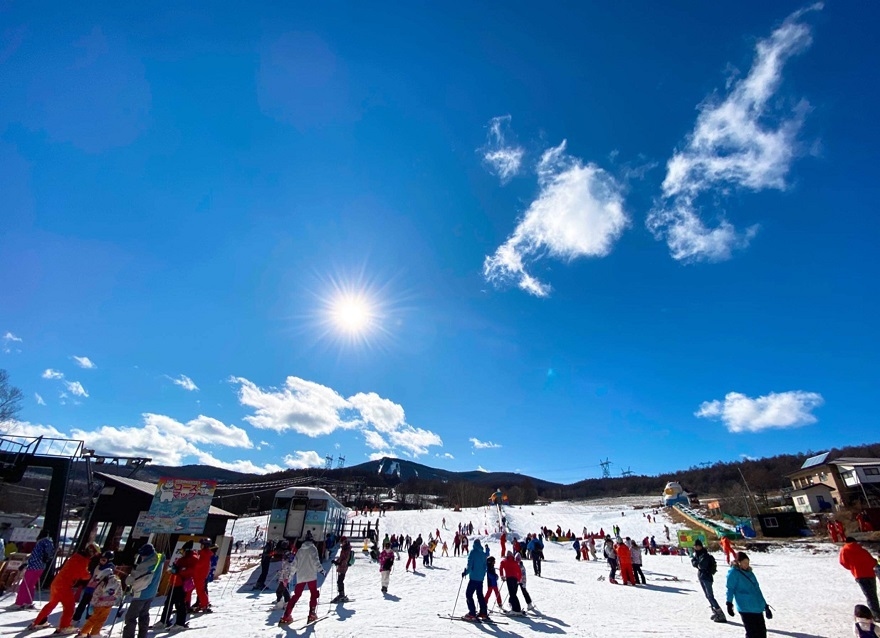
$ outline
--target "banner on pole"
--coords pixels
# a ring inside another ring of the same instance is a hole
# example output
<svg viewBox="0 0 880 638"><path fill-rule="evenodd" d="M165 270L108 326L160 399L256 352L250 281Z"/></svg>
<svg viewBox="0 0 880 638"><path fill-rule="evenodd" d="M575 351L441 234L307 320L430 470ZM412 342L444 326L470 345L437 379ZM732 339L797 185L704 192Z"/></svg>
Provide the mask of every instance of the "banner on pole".
<svg viewBox="0 0 880 638"><path fill-rule="evenodd" d="M686 529L679 529L677 533L678 535L679 547L684 548L693 548L695 541L699 539L705 547L707 544L706 532Z"/></svg>
<svg viewBox="0 0 880 638"><path fill-rule="evenodd" d="M203 534L217 481L167 478L161 478L149 510L139 517L139 532L145 534L158 533Z"/></svg>

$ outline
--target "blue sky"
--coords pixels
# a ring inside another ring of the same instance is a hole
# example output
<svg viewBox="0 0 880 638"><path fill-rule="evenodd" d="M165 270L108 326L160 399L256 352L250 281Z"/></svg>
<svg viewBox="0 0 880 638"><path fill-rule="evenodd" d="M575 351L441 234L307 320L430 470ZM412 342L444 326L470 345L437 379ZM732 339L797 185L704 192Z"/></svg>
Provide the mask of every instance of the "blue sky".
<svg viewBox="0 0 880 638"><path fill-rule="evenodd" d="M613 471L661 472L704 462L875 441L878 358L878 86L880 51L874 32L880 13L876 3L520 3L323 3L284 7L165 3L136 7L0 4L0 363L25 394L18 432L70 434L102 452L150 456L166 464L203 463L254 471L322 464L326 455L344 456L349 466L386 453L449 469L515 470L564 483L600 474L599 459L610 458Z"/></svg>

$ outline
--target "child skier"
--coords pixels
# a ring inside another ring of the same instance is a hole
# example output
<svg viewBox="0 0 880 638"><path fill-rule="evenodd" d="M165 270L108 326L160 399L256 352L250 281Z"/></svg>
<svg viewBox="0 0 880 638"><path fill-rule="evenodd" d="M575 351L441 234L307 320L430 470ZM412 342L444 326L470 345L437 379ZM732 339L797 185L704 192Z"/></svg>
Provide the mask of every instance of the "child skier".
<svg viewBox="0 0 880 638"><path fill-rule="evenodd" d="M621 574L622 584L627 585L636 585L632 562L632 557L630 547L627 540L621 540L615 547L615 549Z"/></svg>
<svg viewBox="0 0 880 638"><path fill-rule="evenodd" d="M498 587L498 575L495 568L495 558L491 556L487 558L487 582L488 588L484 598L488 601L492 593L494 593L496 598L497 603L500 609L504 612L501 596Z"/></svg>
<svg viewBox="0 0 880 638"><path fill-rule="evenodd" d="M527 575L521 555L522 554L516 553L514 557L515 560L520 569L521 579L519 582L519 589L522 594L527 605L527 610L534 610L535 608L526 587L527 583Z"/></svg>
<svg viewBox="0 0 880 638"><path fill-rule="evenodd" d="M632 563L632 567L637 585L641 582L641 584L646 584L646 580L642 568L643 557L641 551L641 550L635 540L630 541Z"/></svg>
<svg viewBox="0 0 880 638"><path fill-rule="evenodd" d="M854 617L855 621L854 625L853 634L856 638L875 638L880 637L880 626L874 620L871 610L865 605L857 604L854 609Z"/></svg>
<svg viewBox="0 0 880 638"><path fill-rule="evenodd" d="M280 609L286 607L286 603L290 600L289 584L295 556L292 551L288 551L284 557L278 575L278 586L275 593L276 595L275 608Z"/></svg>
<svg viewBox="0 0 880 638"><path fill-rule="evenodd" d="M76 638L83 638L93 635L97 636L113 608L119 600L122 594L122 586L112 567L102 569L98 574L96 585L92 597L93 613L79 631Z"/></svg>
<svg viewBox="0 0 880 638"><path fill-rule="evenodd" d="M391 571L396 557L390 547L390 543L386 543L382 552L379 557L381 590L383 594L387 593L390 579Z"/></svg>

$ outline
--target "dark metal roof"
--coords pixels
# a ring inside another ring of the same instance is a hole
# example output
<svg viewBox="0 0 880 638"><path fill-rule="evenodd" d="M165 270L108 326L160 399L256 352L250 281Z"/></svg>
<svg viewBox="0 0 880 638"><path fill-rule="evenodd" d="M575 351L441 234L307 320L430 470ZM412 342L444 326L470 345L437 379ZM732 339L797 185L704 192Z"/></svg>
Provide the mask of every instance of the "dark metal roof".
<svg viewBox="0 0 880 638"><path fill-rule="evenodd" d="M126 486L151 496L155 495L158 485L150 482L108 474L101 472L95 472L95 476L99 477L104 481ZM212 505L209 511L209 515L227 518L238 518L238 516L230 512L223 510Z"/></svg>

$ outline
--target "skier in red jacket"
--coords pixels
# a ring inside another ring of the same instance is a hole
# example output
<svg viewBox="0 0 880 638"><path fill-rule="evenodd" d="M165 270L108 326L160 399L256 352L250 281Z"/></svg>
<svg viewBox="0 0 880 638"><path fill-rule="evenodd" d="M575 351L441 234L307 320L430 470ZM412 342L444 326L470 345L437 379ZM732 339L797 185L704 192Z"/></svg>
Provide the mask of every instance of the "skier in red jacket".
<svg viewBox="0 0 880 638"><path fill-rule="evenodd" d="M874 571L877 562L872 555L851 537L846 537L844 546L840 550L839 561L842 566L850 571L864 593L869 607L876 618L880 619L880 604L878 604L877 587L877 581Z"/></svg>
<svg viewBox="0 0 880 638"><path fill-rule="evenodd" d="M621 574L622 584L636 585L634 571L633 572L631 551L629 547L630 539L627 537L624 541L615 545L615 549Z"/></svg>

